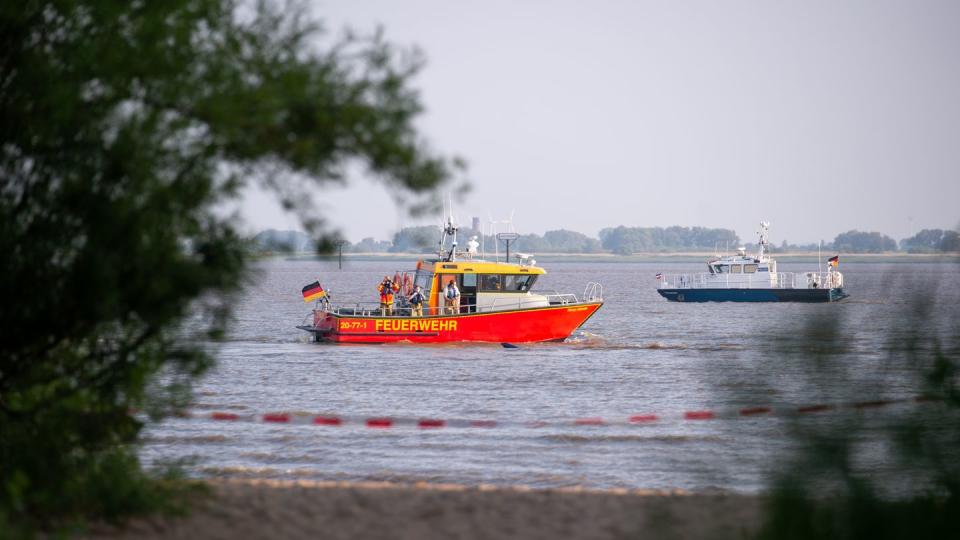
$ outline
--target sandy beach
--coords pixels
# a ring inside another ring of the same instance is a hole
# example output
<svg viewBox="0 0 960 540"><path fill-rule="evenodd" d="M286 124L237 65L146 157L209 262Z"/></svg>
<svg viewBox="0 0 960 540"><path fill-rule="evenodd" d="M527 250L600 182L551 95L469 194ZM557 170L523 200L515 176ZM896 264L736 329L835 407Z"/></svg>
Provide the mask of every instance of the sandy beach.
<svg viewBox="0 0 960 540"><path fill-rule="evenodd" d="M135 519L121 528L97 526L84 538L101 539L261 539L314 538L337 539L376 538L420 539L553 538L624 538L693 539L744 538L756 531L760 523L760 499L753 496L634 490L590 490L575 488L536 490L523 487L506 488L487 486L472 487L444 484L415 484L229 480L209 482L211 492L197 500L190 515L182 517L152 517Z"/></svg>

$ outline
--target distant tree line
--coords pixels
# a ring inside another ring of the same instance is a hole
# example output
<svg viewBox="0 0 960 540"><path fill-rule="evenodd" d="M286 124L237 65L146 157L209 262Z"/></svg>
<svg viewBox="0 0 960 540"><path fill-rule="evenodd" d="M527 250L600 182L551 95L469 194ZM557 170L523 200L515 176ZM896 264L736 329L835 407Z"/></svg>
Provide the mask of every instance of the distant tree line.
<svg viewBox="0 0 960 540"><path fill-rule="evenodd" d="M599 236L603 248L618 254L628 254L640 252L707 250L722 249L726 246L735 246L739 244L739 238L733 230L698 227L686 227L674 226L665 228L659 227L630 227L620 226L615 228L607 228L600 231Z"/></svg>
<svg viewBox="0 0 960 540"><path fill-rule="evenodd" d="M731 229L695 227L618 227L602 229L597 239L578 232L563 229L548 231L542 235L534 234L519 235L510 245L514 252L544 253L612 253L624 255L648 252L708 251L729 251L742 244L737 234ZM775 247L776 252L808 252L820 249L845 253L881 253L901 250L911 253L933 253L960 252L960 233L954 230L926 229L898 243L890 236L877 232L852 230L839 234L830 242L791 244L785 240ZM436 253L442 230L439 226L403 227L393 235L392 241L378 240L368 236L357 243L344 242L343 251L349 253ZM272 253L308 252L316 250L316 243L305 232L268 230L256 235L251 241L252 250L259 253ZM466 249L467 242L474 237L489 251L493 251L498 240L494 237L468 227L458 229L458 241L461 249ZM748 249L755 249L757 245L747 243Z"/></svg>
<svg viewBox="0 0 960 540"><path fill-rule="evenodd" d="M282 231L270 229L260 232L251 239L252 249L257 252L268 253L307 252L316 250L316 244L307 233L299 231L285 230Z"/></svg>
<svg viewBox="0 0 960 540"><path fill-rule="evenodd" d="M542 236L535 234L519 235L517 239L511 242L511 248L519 252L544 253L599 253L604 251L599 240L578 232L561 229L548 231ZM438 249L441 232L440 227L434 226L405 227L394 235L393 244L389 251L394 252L434 252ZM485 235L480 231L467 227L458 228L458 242L461 249L466 249L466 242L475 237L489 252L498 240L492 235Z"/></svg>
<svg viewBox="0 0 960 540"><path fill-rule="evenodd" d="M900 248L911 253L957 252L960 251L960 232L953 230L929 229L924 229L912 237L900 241Z"/></svg>
<svg viewBox="0 0 960 540"><path fill-rule="evenodd" d="M832 246L833 251L839 251L847 253L877 253L897 251L897 242L890 237L877 232L865 232L852 230L847 232L839 234L835 239Z"/></svg>

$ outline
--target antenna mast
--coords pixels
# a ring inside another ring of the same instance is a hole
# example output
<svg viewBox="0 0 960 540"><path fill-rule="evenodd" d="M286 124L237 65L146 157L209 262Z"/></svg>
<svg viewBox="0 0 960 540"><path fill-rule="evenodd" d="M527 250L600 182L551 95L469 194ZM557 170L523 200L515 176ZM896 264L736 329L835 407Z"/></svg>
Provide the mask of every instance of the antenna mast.
<svg viewBox="0 0 960 540"><path fill-rule="evenodd" d="M759 237L758 244L759 253L757 259L762 260L768 245L768 232L770 224L769 222L763 221L760 224L760 229L758 232Z"/></svg>
<svg viewBox="0 0 960 540"><path fill-rule="evenodd" d="M488 214L490 218L490 233L494 240L495 252L495 260L499 262L499 251L500 229L499 225L507 225L507 233L515 233L515 230L513 226L513 210L509 219L497 221L492 218L492 215ZM505 261L509 263L509 260Z"/></svg>
<svg viewBox="0 0 960 540"><path fill-rule="evenodd" d="M456 255L457 239L456 235L458 228L456 226L452 210L452 198L449 201L449 213L447 213L447 201L444 202L444 212L446 215L446 223L442 224L442 230L439 245L439 250L438 254L441 260L451 261L455 260ZM444 251L445 241L447 236L451 236L451 246L444 257Z"/></svg>

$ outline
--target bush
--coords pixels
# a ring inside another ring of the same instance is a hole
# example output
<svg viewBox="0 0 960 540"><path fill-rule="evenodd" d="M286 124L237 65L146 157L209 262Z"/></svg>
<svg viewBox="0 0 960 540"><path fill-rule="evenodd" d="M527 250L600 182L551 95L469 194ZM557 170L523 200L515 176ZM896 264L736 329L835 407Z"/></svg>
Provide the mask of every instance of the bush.
<svg viewBox="0 0 960 540"><path fill-rule="evenodd" d="M160 2L62 0L10 4L0 8L0 118L0 293L4 301L0 322L0 516L19 532L68 524L82 517L113 519L165 505L165 486L141 470L132 450L141 426L130 410L145 409L157 418L187 401L191 382L211 365L207 344L225 333L232 298L247 278L248 244L235 232L236 218L217 211L250 180L276 193L285 207L298 214L311 237L330 240L310 201L316 186L337 178L347 162L361 163L403 195L424 195L411 204L431 204L433 188L452 176L454 165L425 151L412 122L422 107L408 83L421 64L416 56L400 57L378 37L346 39L323 52L315 48L316 29L302 11L261 1L238 12L232 0L167 0Z"/></svg>

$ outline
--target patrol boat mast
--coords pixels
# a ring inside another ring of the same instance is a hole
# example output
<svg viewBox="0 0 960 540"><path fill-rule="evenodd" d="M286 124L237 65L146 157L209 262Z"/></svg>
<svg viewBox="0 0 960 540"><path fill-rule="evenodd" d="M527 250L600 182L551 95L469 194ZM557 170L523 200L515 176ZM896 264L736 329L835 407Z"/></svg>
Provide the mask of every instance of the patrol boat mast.
<svg viewBox="0 0 960 540"><path fill-rule="evenodd" d="M768 244L769 246L768 237L770 223L766 221L761 221L758 233L759 238L758 243L758 257L757 255L758 262L764 261Z"/></svg>

